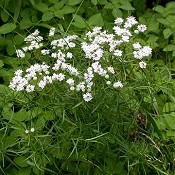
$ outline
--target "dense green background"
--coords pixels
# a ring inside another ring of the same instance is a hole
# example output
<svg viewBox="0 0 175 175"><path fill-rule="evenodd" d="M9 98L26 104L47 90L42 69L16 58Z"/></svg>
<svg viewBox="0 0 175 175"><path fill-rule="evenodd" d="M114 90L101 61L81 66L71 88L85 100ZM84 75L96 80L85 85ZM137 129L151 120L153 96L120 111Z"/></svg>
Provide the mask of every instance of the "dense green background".
<svg viewBox="0 0 175 175"><path fill-rule="evenodd" d="M38 0L0 0L0 90L0 174L15 175L43 175L52 174L89 175L87 174L100 175L104 174L113 175L140 175L147 174L149 175L158 174L175 175L175 164L175 96L174 92L175 84L174 78L175 68L175 44L174 40L175 36L175 2L161 1L132 0ZM100 26L112 32L113 22L116 17L121 17L125 18L131 15L135 16L138 21L147 25L148 29L143 38L153 49L153 53L149 69L145 74L147 81L143 81L143 77L139 79L139 75L135 75L137 79L137 83L142 82L138 88L128 89L124 90L123 93L117 92L114 96L110 91L104 95L104 91L98 93L97 100L90 104L82 103L80 99L68 95L64 92L59 92L55 89L47 89L40 94L38 92L31 94L12 92L8 87L15 69L24 68L36 61L30 53L25 60L16 58L15 50L23 46L24 38L36 29L40 30L43 36L47 33L51 27L55 27L63 38L67 33L72 34L77 34L81 37L95 26ZM25 135L25 128L36 127L36 132Z"/></svg>

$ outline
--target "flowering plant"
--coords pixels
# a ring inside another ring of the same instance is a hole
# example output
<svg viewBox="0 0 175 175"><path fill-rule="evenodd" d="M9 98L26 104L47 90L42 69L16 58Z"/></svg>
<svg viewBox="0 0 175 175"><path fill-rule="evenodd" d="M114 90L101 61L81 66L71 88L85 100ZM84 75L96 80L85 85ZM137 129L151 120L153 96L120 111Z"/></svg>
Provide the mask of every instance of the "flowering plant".
<svg viewBox="0 0 175 175"><path fill-rule="evenodd" d="M123 88L127 83L126 68L135 69L146 69L147 64L144 60L145 58L150 56L153 50L148 46L144 45L140 42L139 35L146 31L146 26L138 23L134 17L130 16L125 20L121 18L117 18L114 22L115 26L113 27L114 33L110 33L100 27L93 28L93 30L86 33L84 39L80 38L76 35L71 35L61 38L56 32L56 28L51 28L48 35L48 39L43 38L38 30L36 30L31 34L25 38L26 46L21 49L16 50L17 57L24 59L29 51L32 53L38 62L32 65L25 70L18 69L15 73L15 75L10 83L9 87L15 91L24 91L31 92L43 89L49 84L56 82L64 82L65 86L71 91L81 91L84 101L88 102L92 100L95 93L95 88L101 88L101 80L105 82L106 86L116 89L119 88ZM48 40L49 44L45 41ZM39 55L37 59L36 55ZM100 76L100 82L98 79Z"/></svg>

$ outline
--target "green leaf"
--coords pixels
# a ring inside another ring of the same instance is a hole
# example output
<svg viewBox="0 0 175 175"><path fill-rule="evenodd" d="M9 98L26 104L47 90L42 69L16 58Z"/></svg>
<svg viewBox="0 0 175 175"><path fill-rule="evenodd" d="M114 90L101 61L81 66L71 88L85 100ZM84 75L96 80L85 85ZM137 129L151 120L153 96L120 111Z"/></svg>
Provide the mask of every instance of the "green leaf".
<svg viewBox="0 0 175 175"><path fill-rule="evenodd" d="M17 34L18 35L15 35L13 40L15 45L19 45L23 43L24 39L21 35Z"/></svg>
<svg viewBox="0 0 175 175"><path fill-rule="evenodd" d="M169 137L175 137L175 130L167 130L166 132L166 136Z"/></svg>
<svg viewBox="0 0 175 175"><path fill-rule="evenodd" d="M175 50L175 44L169 44L171 45L167 45L163 50L164 51L171 51Z"/></svg>
<svg viewBox="0 0 175 175"><path fill-rule="evenodd" d="M172 53L173 58L175 55L175 48Z"/></svg>
<svg viewBox="0 0 175 175"><path fill-rule="evenodd" d="M21 110L15 113L13 118L15 122L16 121L23 121L30 117L29 114L30 116L29 112L24 109L21 109Z"/></svg>
<svg viewBox="0 0 175 175"><path fill-rule="evenodd" d="M68 0L68 4L72 6L75 5L79 4L82 0Z"/></svg>
<svg viewBox="0 0 175 175"><path fill-rule="evenodd" d="M23 167L25 168L20 168L19 172L18 170L18 175L30 175L31 173L31 168L29 167Z"/></svg>
<svg viewBox="0 0 175 175"><path fill-rule="evenodd" d="M163 18L160 18L156 20L158 21L158 22L166 26L170 25L169 24L167 20Z"/></svg>
<svg viewBox="0 0 175 175"><path fill-rule="evenodd" d="M97 5L98 3L98 1L96 0L91 0L91 1L93 5Z"/></svg>
<svg viewBox="0 0 175 175"><path fill-rule="evenodd" d="M132 6L130 2L127 0L123 0L119 2L121 2L121 4L120 8L124 10L135 10Z"/></svg>
<svg viewBox="0 0 175 175"><path fill-rule="evenodd" d="M62 18L63 16L63 11L62 10L58 10L54 12L54 15L59 18Z"/></svg>
<svg viewBox="0 0 175 175"><path fill-rule="evenodd" d="M48 7L47 4L43 3L38 3L37 2L36 7L39 11L44 12L48 11Z"/></svg>
<svg viewBox="0 0 175 175"><path fill-rule="evenodd" d="M10 43L12 44L8 44L6 50L9 56L12 56L15 52L15 48L13 44L13 42Z"/></svg>
<svg viewBox="0 0 175 175"><path fill-rule="evenodd" d="M108 0L99 0L98 3L102 5L104 5L108 3Z"/></svg>
<svg viewBox="0 0 175 175"><path fill-rule="evenodd" d="M69 5L65 6L62 8L62 9L63 14L67 14L72 13L76 10L71 6L67 6Z"/></svg>
<svg viewBox="0 0 175 175"><path fill-rule="evenodd" d="M6 34L12 32L16 27L16 25L12 23L7 23L3 25L0 27L0 34Z"/></svg>
<svg viewBox="0 0 175 175"><path fill-rule="evenodd" d="M167 129L175 129L175 114L173 111L172 113L164 115L164 118L167 124L170 128Z"/></svg>
<svg viewBox="0 0 175 175"><path fill-rule="evenodd" d="M163 12L165 11L163 6L159 5L157 5L157 6L153 8L153 10L161 14L165 13Z"/></svg>
<svg viewBox="0 0 175 175"><path fill-rule="evenodd" d="M108 3L106 4L105 4L104 8L107 9L114 9L114 5L112 3Z"/></svg>
<svg viewBox="0 0 175 175"><path fill-rule="evenodd" d="M23 167L27 167L28 165L26 162L26 157L22 156L20 157L18 157L14 159L14 161L18 166Z"/></svg>
<svg viewBox="0 0 175 175"><path fill-rule="evenodd" d="M167 29L163 30L163 34L165 39L169 38L172 34L174 32L169 28L165 28Z"/></svg>
<svg viewBox="0 0 175 175"><path fill-rule="evenodd" d="M103 17L102 19L101 13L97 13L99 14L96 14L92 16L88 19L88 24L91 26L104 26Z"/></svg>
<svg viewBox="0 0 175 175"><path fill-rule="evenodd" d="M3 61L1 59L0 61L0 67L1 69L4 65Z"/></svg>
<svg viewBox="0 0 175 175"><path fill-rule="evenodd" d="M58 2L58 0L50 0L48 1L54 4Z"/></svg>
<svg viewBox="0 0 175 175"><path fill-rule="evenodd" d="M22 19L20 23L20 29L26 29L32 26L32 23L30 19L28 18L24 19Z"/></svg>
<svg viewBox="0 0 175 175"><path fill-rule="evenodd" d="M40 117L39 117L36 122L35 124L35 128L38 130L42 130L44 127L46 122L44 118Z"/></svg>
<svg viewBox="0 0 175 175"><path fill-rule="evenodd" d="M16 0L15 7L14 18L13 18L16 24L17 21L21 10L22 0L18 0L17 2Z"/></svg>
<svg viewBox="0 0 175 175"><path fill-rule="evenodd" d="M171 102L167 102L164 106L163 108L163 112L167 112L168 113L174 111L175 111L175 103Z"/></svg>
<svg viewBox="0 0 175 175"><path fill-rule="evenodd" d="M42 16L42 21L48 21L52 19L54 15L53 16L53 12L47 11L48 12L44 12Z"/></svg>
<svg viewBox="0 0 175 175"><path fill-rule="evenodd" d="M55 3L54 6L55 11L60 10L64 5L65 4L64 1L62 1Z"/></svg>
<svg viewBox="0 0 175 175"><path fill-rule="evenodd" d="M7 22L9 18L9 16L8 12L7 12L3 10L1 12L1 20L2 18L3 22Z"/></svg>
<svg viewBox="0 0 175 175"><path fill-rule="evenodd" d="M114 9L112 10L112 14L115 18L119 17L122 17L122 11L119 9Z"/></svg>
<svg viewBox="0 0 175 175"><path fill-rule="evenodd" d="M77 27L80 28L85 28L86 26L85 20L80 16L79 15L75 15L74 20L74 22L72 24Z"/></svg>

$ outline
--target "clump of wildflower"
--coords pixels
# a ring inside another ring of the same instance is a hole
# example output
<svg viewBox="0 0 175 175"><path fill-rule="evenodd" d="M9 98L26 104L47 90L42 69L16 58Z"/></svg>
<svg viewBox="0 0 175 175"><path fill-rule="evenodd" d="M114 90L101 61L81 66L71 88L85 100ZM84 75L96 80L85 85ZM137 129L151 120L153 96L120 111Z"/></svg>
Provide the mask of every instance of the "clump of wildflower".
<svg viewBox="0 0 175 175"><path fill-rule="evenodd" d="M102 27L94 27L92 31L87 32L83 41L81 43L77 35L72 35L61 38L56 37L56 28L51 28L48 35L51 45L46 48L43 43L43 37L39 35L40 31L36 30L31 34L25 38L26 46L21 49L16 50L17 57L24 58L26 52L36 49L41 50L41 55L46 56L52 60L53 65L46 64L44 61L41 65L37 63L32 65L24 71L20 69L15 72L15 75L10 83L9 87L16 91L22 91L33 92L39 88L44 89L47 85L56 81L60 83L66 83L70 91L77 91L82 93L82 98L87 102L92 101L94 92L93 90L94 86L98 86L98 82L96 82L96 77L100 77L106 84L108 86L118 89L123 88L125 83L121 82L120 67L118 69L117 65L124 64L126 63L127 55L125 52L125 47L129 46L132 50L129 54L131 59L138 63L138 66L142 69L146 69L147 63L143 60L152 54L152 49L148 46L143 46L135 39L137 34L144 32L147 28L144 24L139 24L135 17L131 16L125 19L121 18L117 18L114 22L115 26L113 27L114 33L110 34L107 30L103 30ZM85 65L89 65L86 67L79 65L81 70L78 69L72 58L78 59L74 52L72 50L78 49L83 56L80 61L80 64Z"/></svg>

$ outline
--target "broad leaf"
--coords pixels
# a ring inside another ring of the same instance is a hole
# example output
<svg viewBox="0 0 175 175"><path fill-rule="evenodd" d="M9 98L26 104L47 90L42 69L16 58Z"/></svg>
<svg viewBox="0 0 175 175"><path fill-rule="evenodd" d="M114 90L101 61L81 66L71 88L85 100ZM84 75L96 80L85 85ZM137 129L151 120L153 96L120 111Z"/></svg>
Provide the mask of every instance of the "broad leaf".
<svg viewBox="0 0 175 175"><path fill-rule="evenodd" d="M52 19L54 15L53 16L53 12L47 11L48 12L43 13L42 17L42 21L48 21Z"/></svg>
<svg viewBox="0 0 175 175"><path fill-rule="evenodd" d="M90 17L88 21L88 24L91 26L104 26L103 18L102 17L101 13L97 13L99 14L96 14Z"/></svg>
<svg viewBox="0 0 175 175"><path fill-rule="evenodd" d="M75 5L79 4L82 0L69 0L68 3L68 4L72 6Z"/></svg>
<svg viewBox="0 0 175 175"><path fill-rule="evenodd" d="M74 22L72 24L77 27L80 28L85 28L86 26L85 20L80 16L79 15L75 15L74 20Z"/></svg>
<svg viewBox="0 0 175 175"><path fill-rule="evenodd" d="M16 25L12 23L7 23L3 25L0 27L0 34L6 34L12 32L16 27Z"/></svg>
<svg viewBox="0 0 175 175"><path fill-rule="evenodd" d="M48 11L48 7L47 4L43 3L38 3L37 2L36 7L39 11L44 12Z"/></svg>

